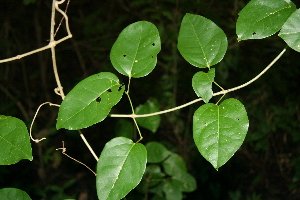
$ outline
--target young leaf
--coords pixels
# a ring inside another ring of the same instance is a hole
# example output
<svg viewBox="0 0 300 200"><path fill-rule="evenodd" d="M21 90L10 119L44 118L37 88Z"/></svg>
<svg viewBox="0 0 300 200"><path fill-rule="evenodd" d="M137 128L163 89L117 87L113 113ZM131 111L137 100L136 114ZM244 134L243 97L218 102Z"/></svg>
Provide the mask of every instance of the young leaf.
<svg viewBox="0 0 300 200"><path fill-rule="evenodd" d="M300 9L299 9L293 13L284 24L279 34L280 37L293 49L299 52L300 52Z"/></svg>
<svg viewBox="0 0 300 200"><path fill-rule="evenodd" d="M212 88L212 84L214 80L215 74L215 69L213 68L211 69L210 69L208 73L202 72L203 71L198 72L193 76L192 81L192 86L194 90L198 97L202 97L203 100L206 104L212 97L213 93Z"/></svg>
<svg viewBox="0 0 300 200"><path fill-rule="evenodd" d="M161 49L161 44L158 30L152 23L144 21L139 21L128 26L122 31L113 46L111 50L110 57L112 63L115 69L120 73L129 77L139 78L148 74L153 70L156 64L157 60L157 55Z"/></svg>
<svg viewBox="0 0 300 200"><path fill-rule="evenodd" d="M0 189L0 199L5 200L31 200L31 199L27 193L19 189L13 188L2 188L4 189Z"/></svg>
<svg viewBox="0 0 300 200"><path fill-rule="evenodd" d="M122 137L117 137L108 142L105 146L100 156L97 166L96 187L99 200L113 200L120 199L127 195L132 189L136 187L141 180L143 175L145 171L147 159L147 151L145 147L141 144L132 142L130 139Z"/></svg>
<svg viewBox="0 0 300 200"><path fill-rule="evenodd" d="M281 28L290 15L296 10L295 4L290 1L286 0L252 0L243 8L239 15L236 26L236 33L238 37L238 41L249 39L261 39L272 35L281 29Z"/></svg>
<svg viewBox="0 0 300 200"><path fill-rule="evenodd" d="M156 115L154 116L146 117L136 118L137 122L140 126L149 130L154 133L156 132L159 126L160 122L160 115ZM145 104L141 105L138 106L135 111L135 114L147 114L160 111L159 110L159 106L156 99L152 98L150 98Z"/></svg>
<svg viewBox="0 0 300 200"><path fill-rule="evenodd" d="M149 164L150 163L159 163L166 159L171 153L169 150L164 147L161 143L157 142L148 142L146 145L147 152L148 152L147 156Z"/></svg>
<svg viewBox="0 0 300 200"><path fill-rule="evenodd" d="M26 126L22 120L13 117L1 115L0 116L0 165L9 165L14 164L18 162L22 159L27 159L31 161L32 161L33 157L32 156L32 151L28 132Z"/></svg>
<svg viewBox="0 0 300 200"><path fill-rule="evenodd" d="M178 38L178 49L181 55L191 64L197 67L202 68L209 67L217 63L222 60L224 56L227 49L228 44L226 36L222 29L221 29L214 23L210 20L198 15L190 14L186 14L183 19L181 25Z"/></svg>
<svg viewBox="0 0 300 200"><path fill-rule="evenodd" d="M65 98L60 107L56 127L57 129L64 128L71 130L76 130L88 127L105 119L108 114L113 106L118 103L122 96L125 88L119 82L118 78L114 74L107 72L101 72L101 73L93 75L83 80L74 87L68 94Z"/></svg>
<svg viewBox="0 0 300 200"><path fill-rule="evenodd" d="M218 106L214 104L210 103L204 105L198 108L194 114L193 121L193 133L194 141L199 151L205 159L211 163L216 170L223 165L229 160L242 144L245 138L248 129L249 123L246 110L241 102L235 99L230 98L224 101Z"/></svg>

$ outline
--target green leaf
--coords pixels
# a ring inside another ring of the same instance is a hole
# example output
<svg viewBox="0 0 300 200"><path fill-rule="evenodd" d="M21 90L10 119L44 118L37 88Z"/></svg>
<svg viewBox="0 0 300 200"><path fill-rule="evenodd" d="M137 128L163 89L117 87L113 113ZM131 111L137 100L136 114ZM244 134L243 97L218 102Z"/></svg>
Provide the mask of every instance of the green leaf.
<svg viewBox="0 0 300 200"><path fill-rule="evenodd" d="M213 94L212 88L212 84L214 81L215 73L215 69L213 68L211 69L210 69L208 73L202 72L203 71L198 72L193 76L192 81L192 86L194 90L198 97L202 97L203 100L206 104L212 98Z"/></svg>
<svg viewBox="0 0 300 200"><path fill-rule="evenodd" d="M152 23L144 21L139 21L128 26L122 31L113 46L111 50L110 57L112 63L115 69L120 73L127 76L136 78L144 76L150 73L154 68L157 62L157 55L161 49L161 44L158 30Z"/></svg>
<svg viewBox="0 0 300 200"><path fill-rule="evenodd" d="M3 200L31 200L31 199L27 193L19 189L13 188L2 188L4 189L0 189L0 199Z"/></svg>
<svg viewBox="0 0 300 200"><path fill-rule="evenodd" d="M167 174L171 176L182 173L187 171L185 163L181 156L177 155L179 154L172 153L162 164L166 173Z"/></svg>
<svg viewBox="0 0 300 200"><path fill-rule="evenodd" d="M157 185L164 181L164 179L166 175L162 172L160 167L159 165L151 164L146 167L146 169L143 180L142 181L139 185L140 186L142 186L142 190L139 190L144 193L148 191L149 189L149 187L156 187L156 186L160 187L160 185Z"/></svg>
<svg viewBox="0 0 300 200"><path fill-rule="evenodd" d="M160 115L154 115L156 116L144 117L136 118L137 122L140 126L149 130L154 133L156 132L159 126L160 122ZM147 114L160 111L159 110L159 106L156 99L152 98L150 98L145 104L141 105L138 106L135 111L135 114L139 115L143 114Z"/></svg>
<svg viewBox="0 0 300 200"><path fill-rule="evenodd" d="M107 72L101 72L101 73L93 75L83 80L74 87L68 94L65 98L60 107L56 127L57 129L64 128L71 130L76 130L88 127L105 119L114 105L118 103L122 96L124 92L125 87L121 86L118 79L114 74Z"/></svg>
<svg viewBox="0 0 300 200"><path fill-rule="evenodd" d="M183 192L192 192L197 189L197 184L195 178L193 176L186 172L182 172L177 174L172 177L173 180L177 180L180 184L180 190Z"/></svg>
<svg viewBox="0 0 300 200"><path fill-rule="evenodd" d="M133 143L130 139L122 137L117 137L108 142L105 146L100 156L97 166L96 187L99 200L105 199L106 200L110 199L113 200L120 199L127 195L132 189L136 187L141 180L143 175L145 171L147 159L147 150L142 144L138 143Z"/></svg>
<svg viewBox="0 0 300 200"><path fill-rule="evenodd" d="M166 200L182 200L182 196L181 185L179 181L172 179L168 180L163 184L163 190L166 196Z"/></svg>
<svg viewBox="0 0 300 200"><path fill-rule="evenodd" d="M18 162L22 159L27 159L31 161L32 161L33 157L32 156L32 151L29 136L26 126L22 120L12 117L8 116L0 115L0 165L7 165L14 164Z"/></svg>
<svg viewBox="0 0 300 200"><path fill-rule="evenodd" d="M224 101L218 106L214 104L210 103L204 105L198 108L194 114L193 121L193 135L195 143L199 151L205 159L211 163L215 169L217 169L226 163L234 154L242 144L245 138L248 129L249 123L246 110L241 102L235 99L230 98Z"/></svg>
<svg viewBox="0 0 300 200"><path fill-rule="evenodd" d="M299 52L300 52L300 9L299 9L293 13L284 24L279 34L280 37L293 49Z"/></svg>
<svg viewBox="0 0 300 200"><path fill-rule="evenodd" d="M146 145L148 162L151 163L159 163L166 159L171 153L169 150L164 147L161 143L157 142L148 142Z"/></svg>
<svg viewBox="0 0 300 200"><path fill-rule="evenodd" d="M296 10L296 6L291 1L287 0L252 0L243 8L239 15L236 26L236 32L238 37L238 41L249 39L261 39L272 35L281 29L281 28L290 15Z"/></svg>
<svg viewBox="0 0 300 200"><path fill-rule="evenodd" d="M228 44L226 36L222 29L219 28L215 23L210 20L198 15L190 14L186 14L183 19L181 25L178 38L178 49L181 55L191 64L197 67L202 68L209 67L217 63L222 60L226 52Z"/></svg>

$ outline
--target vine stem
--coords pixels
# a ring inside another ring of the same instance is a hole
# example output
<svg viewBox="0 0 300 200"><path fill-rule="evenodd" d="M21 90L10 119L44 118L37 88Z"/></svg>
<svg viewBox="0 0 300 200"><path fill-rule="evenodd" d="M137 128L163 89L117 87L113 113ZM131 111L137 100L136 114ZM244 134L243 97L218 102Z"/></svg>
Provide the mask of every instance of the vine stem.
<svg viewBox="0 0 300 200"><path fill-rule="evenodd" d="M151 113L149 114L137 115L133 113L134 114L111 114L110 117L116 117L129 118L133 118L148 117L162 114L174 111L188 106L198 102L203 100L201 99L203 98L199 98L185 104L169 109L162 111ZM256 76L254 78L247 82L241 85L227 90L223 90L219 92L213 94L213 96L217 96L219 95L228 93L242 88L247 86L255 81L259 78L269 69L276 63L285 52L286 50L286 48L284 48L270 64Z"/></svg>

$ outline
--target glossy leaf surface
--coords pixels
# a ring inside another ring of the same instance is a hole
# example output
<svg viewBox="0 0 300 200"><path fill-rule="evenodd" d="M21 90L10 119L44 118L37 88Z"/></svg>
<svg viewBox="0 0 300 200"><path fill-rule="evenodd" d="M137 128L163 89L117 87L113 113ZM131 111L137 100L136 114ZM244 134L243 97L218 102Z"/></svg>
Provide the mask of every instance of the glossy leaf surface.
<svg viewBox="0 0 300 200"><path fill-rule="evenodd" d="M31 161L33 159L31 145L27 128L24 122L19 119L13 117L0 115L0 165L7 165L14 164L18 162L23 159L27 159Z"/></svg>
<svg viewBox="0 0 300 200"><path fill-rule="evenodd" d="M198 97L202 97L203 100L206 104L212 97L213 93L212 88L212 84L214 80L215 74L215 69L213 68L211 69L210 69L208 73L202 72L203 71L198 72L193 76L192 81L192 86L194 90Z"/></svg>
<svg viewBox="0 0 300 200"><path fill-rule="evenodd" d="M156 132L159 126L160 122L160 115L155 115L153 116L136 118L137 122L140 126L149 130L154 133ZM156 99L150 98L146 103L138 106L135 111L135 114L139 115L144 114L148 114L156 112L160 111L159 110L159 106Z"/></svg>
<svg viewBox="0 0 300 200"><path fill-rule="evenodd" d="M241 102L235 99L231 98L224 101L218 106L214 104L210 103L203 105L197 109L194 114L193 121L193 135L195 143L199 151L204 158L212 164L215 169L217 169L226 163L234 154L239 148L242 144L245 138L248 129L249 123L246 110Z"/></svg>
<svg viewBox="0 0 300 200"><path fill-rule="evenodd" d="M3 200L31 200L31 199L27 193L19 189L13 188L2 188L4 189L0 189L0 199Z"/></svg>
<svg viewBox="0 0 300 200"><path fill-rule="evenodd" d="M133 77L135 78L142 77L150 73L154 68L157 62L157 55L161 48L160 38L159 33L156 27L152 23L144 21L139 21L128 26L122 31L113 46L111 50L110 57L112 63L115 69L120 73L129 77Z"/></svg>
<svg viewBox="0 0 300 200"><path fill-rule="evenodd" d="M99 160L97 164L97 168L96 185L98 197L101 200L113 200L120 199L127 195L132 189L136 187L141 180L143 175L145 171L147 159L147 150L142 144L138 143L133 143L130 139L122 137L117 137L108 142L105 146L100 156Z"/></svg>
<svg viewBox="0 0 300 200"><path fill-rule="evenodd" d="M269 36L275 33L280 30L283 25L288 18L296 9L295 5L291 1L279 0L252 0L243 8L239 15L236 26L236 32L239 41L249 39L261 39Z"/></svg>
<svg viewBox="0 0 300 200"><path fill-rule="evenodd" d="M208 67L214 65L223 59L224 56L227 49L228 44L226 36L222 29L219 28L215 23L208 19L204 17L198 15L190 14L186 14L183 19L181 25L178 38L178 49L183 58L193 65L197 67L202 68Z"/></svg>
<svg viewBox="0 0 300 200"><path fill-rule="evenodd" d="M299 52L300 52L300 9L298 9L290 16L283 26L279 34L280 37L293 49Z"/></svg>
<svg viewBox="0 0 300 200"><path fill-rule="evenodd" d="M57 129L64 128L71 130L75 130L85 128L101 121L106 118L110 111L113 106L118 103L122 96L124 92L125 87L120 85L118 78L114 74L107 72L101 72L101 73L93 75L83 80L74 87L68 94L65 98L60 107L56 127Z"/></svg>

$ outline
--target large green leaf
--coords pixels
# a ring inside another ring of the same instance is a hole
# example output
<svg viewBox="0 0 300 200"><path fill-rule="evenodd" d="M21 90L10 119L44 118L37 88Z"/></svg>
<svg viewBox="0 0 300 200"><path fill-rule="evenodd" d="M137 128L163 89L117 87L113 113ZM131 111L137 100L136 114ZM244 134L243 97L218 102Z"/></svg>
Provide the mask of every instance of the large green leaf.
<svg viewBox="0 0 300 200"><path fill-rule="evenodd" d="M299 9L293 13L284 24L279 34L280 37L293 49L299 52L300 52L300 9Z"/></svg>
<svg viewBox="0 0 300 200"><path fill-rule="evenodd" d="M68 94L62 103L59 110L57 123L56 126L57 129L64 128L71 130L75 130L88 127L105 119L114 105L119 102L124 92L125 87L121 86L118 79L114 74L107 72L101 72L101 73L93 75L85 79L76 85Z"/></svg>
<svg viewBox="0 0 300 200"><path fill-rule="evenodd" d="M132 189L136 187L141 180L143 175L145 171L147 159L147 150L142 144L138 143L133 143L130 139L122 137L117 137L108 142L105 146L100 156L97 166L96 186L97 190L98 198L101 200L109 200L107 199L114 200L120 199L127 195Z"/></svg>
<svg viewBox="0 0 300 200"><path fill-rule="evenodd" d="M32 156L32 151L28 132L26 126L22 120L13 117L0 115L0 165L7 165L14 164L18 162L22 159L27 159L31 161L33 159Z"/></svg>
<svg viewBox="0 0 300 200"><path fill-rule="evenodd" d="M165 148L165 146L158 142L148 142L146 145L147 152L148 152L147 156L149 164L150 163L159 163L166 159L171 153L169 150Z"/></svg>
<svg viewBox="0 0 300 200"><path fill-rule="evenodd" d="M19 189L13 188L2 188L4 189L0 189L0 199L3 200L31 200L31 199L27 193Z"/></svg>
<svg viewBox="0 0 300 200"><path fill-rule="evenodd" d="M158 30L152 23L144 21L139 21L128 26L122 31L113 46L111 50L110 57L112 63L115 69L120 73L127 76L136 78L144 76L150 73L154 68L157 62L157 55L161 48L161 44Z"/></svg>
<svg viewBox="0 0 300 200"><path fill-rule="evenodd" d="M154 133L156 132L159 126L160 122L160 115L154 115L156 116L144 117L136 118L138 124L144 128L148 129L149 130ZM160 111L159 110L159 104L158 104L156 99L152 98L150 98L146 103L138 106L135 111L135 114L139 115L142 114L147 114Z"/></svg>
<svg viewBox="0 0 300 200"><path fill-rule="evenodd" d="M195 143L199 151L205 159L209 161L213 166L213 167L217 169L226 163L234 154L242 144L245 138L248 129L249 123L246 110L241 102L235 99L230 98L224 101L218 106L214 104L210 103L204 105L198 108L194 114L193 121L193 135Z"/></svg>
<svg viewBox="0 0 300 200"><path fill-rule="evenodd" d="M222 29L219 28L215 23L208 19L204 17L198 15L190 14L186 14L183 19L181 25L178 38L178 49L181 55L191 64L197 67L202 68L209 67L217 63L222 60L226 52L228 44L226 36Z"/></svg>
<svg viewBox="0 0 300 200"><path fill-rule="evenodd" d="M215 73L215 69L213 68L211 69L210 69L208 73L202 72L203 71L198 72L193 76L192 81L192 86L194 90L198 97L202 97L203 100L206 104L212 98L213 94L212 88L212 84L214 81Z"/></svg>
<svg viewBox="0 0 300 200"><path fill-rule="evenodd" d="M288 18L296 9L295 4L288 0L252 0L243 8L239 15L236 26L236 31L239 41L249 39L259 39L267 37L275 33L280 30L283 25Z"/></svg>

